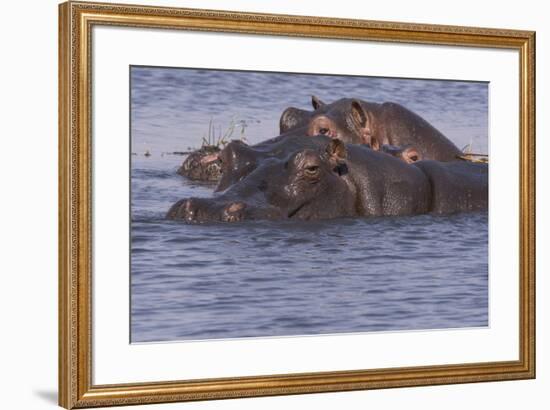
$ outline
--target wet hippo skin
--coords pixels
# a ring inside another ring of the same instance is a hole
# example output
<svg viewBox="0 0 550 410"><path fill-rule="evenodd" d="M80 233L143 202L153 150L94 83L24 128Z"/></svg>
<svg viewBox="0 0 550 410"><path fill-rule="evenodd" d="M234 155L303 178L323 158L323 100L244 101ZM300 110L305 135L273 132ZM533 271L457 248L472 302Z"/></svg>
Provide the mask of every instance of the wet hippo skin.
<svg viewBox="0 0 550 410"><path fill-rule="evenodd" d="M430 185L423 171L389 155L374 151L365 146L350 145L346 146L343 142L320 136L310 139L318 147L308 148L301 147L284 158L267 157L247 176L231 185L228 189L212 198L191 198L178 201L166 215L171 219L182 219L190 222L213 221L226 221L231 222L247 219L326 219L340 217L363 216L406 215L428 212L431 198Z"/></svg>

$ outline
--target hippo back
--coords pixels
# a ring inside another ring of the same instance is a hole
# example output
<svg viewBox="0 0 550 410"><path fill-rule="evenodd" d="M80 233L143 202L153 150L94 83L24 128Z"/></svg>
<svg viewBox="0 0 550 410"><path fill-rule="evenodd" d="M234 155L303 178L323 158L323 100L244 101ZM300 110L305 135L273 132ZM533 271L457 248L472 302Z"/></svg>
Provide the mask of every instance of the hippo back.
<svg viewBox="0 0 550 410"><path fill-rule="evenodd" d="M425 160L413 164L422 170L426 175L430 182L432 190L432 197L431 212L442 214L460 212L486 210L488 206L488 165L483 163L475 163L467 161L441 162Z"/></svg>
<svg viewBox="0 0 550 410"><path fill-rule="evenodd" d="M413 145L422 155L422 158L443 161L455 161L461 152L457 146L427 121L415 113L400 105L395 103L383 103L379 110L379 122L384 139L392 145L401 146Z"/></svg>

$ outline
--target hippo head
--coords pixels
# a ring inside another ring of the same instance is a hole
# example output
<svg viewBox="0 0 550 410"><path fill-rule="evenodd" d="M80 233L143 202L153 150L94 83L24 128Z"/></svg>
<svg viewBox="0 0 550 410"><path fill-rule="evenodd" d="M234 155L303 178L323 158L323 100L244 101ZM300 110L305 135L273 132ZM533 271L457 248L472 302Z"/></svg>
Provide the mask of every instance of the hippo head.
<svg viewBox="0 0 550 410"><path fill-rule="evenodd" d="M281 208L286 208L286 217L290 218L295 217L302 219L324 219L339 216L348 216L354 214L354 190L348 178L347 152L344 143L338 139L329 142L323 150L319 150L308 148L293 153L283 164L283 170L282 191L276 183L268 191L269 202Z"/></svg>
<svg viewBox="0 0 550 410"><path fill-rule="evenodd" d="M379 149L378 142L373 139L374 129L374 118L362 105L360 101L356 99L343 98L330 104L326 104L318 98L313 95L312 102L314 110L308 121L307 133L310 137L319 134L339 139L347 143L362 144L369 144L375 151Z"/></svg>
<svg viewBox="0 0 550 410"><path fill-rule="evenodd" d="M204 146L199 149L190 153L181 166L177 171L177 173L192 180L207 181L215 182L219 180L221 175L221 163L219 159L220 148L216 146Z"/></svg>
<svg viewBox="0 0 550 410"><path fill-rule="evenodd" d="M184 220L190 222L219 221L231 222L249 219L324 219L356 215L355 202L356 192L348 176L345 145L340 140L334 140L327 143L323 150L307 148L297 150L284 159L267 158L250 174L234 184L223 193L212 198L193 198L181 200L174 204L167 214L167 218Z"/></svg>

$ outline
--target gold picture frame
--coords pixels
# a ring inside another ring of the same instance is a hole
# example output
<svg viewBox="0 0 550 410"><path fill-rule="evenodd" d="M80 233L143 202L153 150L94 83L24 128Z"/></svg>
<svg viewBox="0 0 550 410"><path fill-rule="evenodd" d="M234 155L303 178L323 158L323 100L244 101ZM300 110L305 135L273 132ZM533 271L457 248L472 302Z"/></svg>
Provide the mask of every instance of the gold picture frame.
<svg viewBox="0 0 550 410"><path fill-rule="evenodd" d="M341 391L535 378L535 32L525 31L295 16L78 2L66 2L59 6L59 221L59 404L66 408L106 406ZM92 152L91 127L91 28L96 25L105 25L287 36L363 40L509 49L519 51L520 190L519 207L520 256L519 277L520 357L517 361L310 373L131 384L92 385L91 256L92 252L91 183Z"/></svg>

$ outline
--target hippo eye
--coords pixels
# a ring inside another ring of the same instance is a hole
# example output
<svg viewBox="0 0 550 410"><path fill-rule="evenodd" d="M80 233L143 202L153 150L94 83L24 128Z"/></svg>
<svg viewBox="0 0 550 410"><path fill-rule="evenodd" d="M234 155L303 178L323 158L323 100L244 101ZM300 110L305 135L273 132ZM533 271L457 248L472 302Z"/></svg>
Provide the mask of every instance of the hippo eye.
<svg viewBox="0 0 550 410"><path fill-rule="evenodd" d="M319 130L319 134L325 135L329 133L330 129L329 131L329 128L320 128Z"/></svg>
<svg viewBox="0 0 550 410"><path fill-rule="evenodd" d="M313 166L308 166L304 168L305 174L309 176L312 176L317 174L319 170L319 166L315 165L311 165Z"/></svg>
<svg viewBox="0 0 550 410"><path fill-rule="evenodd" d="M411 160L415 162L416 161L418 160L418 156L414 155L410 157Z"/></svg>

